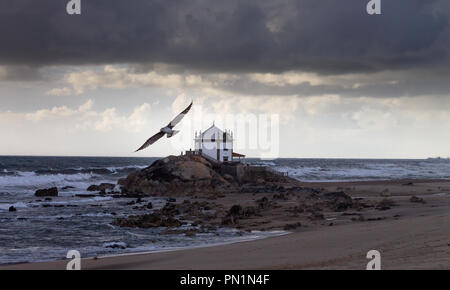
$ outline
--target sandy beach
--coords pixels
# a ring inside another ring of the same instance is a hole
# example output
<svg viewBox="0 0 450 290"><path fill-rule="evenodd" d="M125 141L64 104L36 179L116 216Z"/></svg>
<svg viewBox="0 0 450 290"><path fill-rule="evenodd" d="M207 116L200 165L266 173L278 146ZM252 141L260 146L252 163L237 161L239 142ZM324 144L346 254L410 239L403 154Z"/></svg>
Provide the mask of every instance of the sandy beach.
<svg viewBox="0 0 450 290"><path fill-rule="evenodd" d="M365 269L367 262L366 255L369 250L378 250L381 254L382 269L450 269L450 181L440 180L399 180L387 181L320 183L306 183L302 185L329 191L343 190L354 199L377 202L387 198L395 202L395 206L382 210L371 207L360 212L326 213L326 219L305 223L293 230L288 235L232 244L167 252L139 254L124 256L82 259L82 269L236 269ZM278 207L263 216L244 221L243 226L251 224L255 227L267 230L282 229L284 224L298 220L284 211L292 200L278 201ZM67 261L49 262L11 265L0 267L0 269L65 269ZM236 203L236 196L226 196L215 201L225 206ZM238 199L244 203L263 195L241 194ZM423 200L419 202L414 202L413 196Z"/></svg>

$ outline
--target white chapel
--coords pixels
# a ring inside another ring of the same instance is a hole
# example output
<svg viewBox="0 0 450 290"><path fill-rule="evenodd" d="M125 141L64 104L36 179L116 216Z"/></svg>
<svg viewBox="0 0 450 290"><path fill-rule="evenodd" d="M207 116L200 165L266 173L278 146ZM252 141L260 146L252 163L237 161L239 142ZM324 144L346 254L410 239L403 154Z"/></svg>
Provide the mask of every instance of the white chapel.
<svg viewBox="0 0 450 290"><path fill-rule="evenodd" d="M240 154L233 152L233 133L229 130L221 131L213 122L213 125L203 132L195 132L195 150L196 154L202 155L206 157L214 160L220 162L230 162L237 158L239 159L245 157L245 155Z"/></svg>

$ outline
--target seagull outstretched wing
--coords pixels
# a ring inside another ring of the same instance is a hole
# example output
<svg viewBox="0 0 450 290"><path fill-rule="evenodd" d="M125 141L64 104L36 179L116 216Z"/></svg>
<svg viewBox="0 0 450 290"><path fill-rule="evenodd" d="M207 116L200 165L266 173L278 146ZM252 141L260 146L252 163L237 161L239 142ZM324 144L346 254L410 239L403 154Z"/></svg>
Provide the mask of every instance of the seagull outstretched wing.
<svg viewBox="0 0 450 290"><path fill-rule="evenodd" d="M192 100L191 103L184 111L183 111L172 120L167 126L168 127L171 129L175 127L183 118L189 111L191 109L193 102Z"/></svg>
<svg viewBox="0 0 450 290"><path fill-rule="evenodd" d="M146 148L157 141L158 140L166 134L163 132L158 132L147 140L140 148L135 151L136 152L137 152Z"/></svg>

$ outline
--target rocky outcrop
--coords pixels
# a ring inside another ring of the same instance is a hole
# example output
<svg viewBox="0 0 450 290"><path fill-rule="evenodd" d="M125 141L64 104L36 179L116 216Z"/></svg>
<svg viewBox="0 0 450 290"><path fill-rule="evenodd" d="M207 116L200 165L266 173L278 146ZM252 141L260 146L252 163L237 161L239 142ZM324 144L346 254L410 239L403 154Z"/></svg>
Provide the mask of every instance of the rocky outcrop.
<svg viewBox="0 0 450 290"><path fill-rule="evenodd" d="M201 156L189 155L191 156L170 156L154 162L152 165L142 170L133 172L126 178L119 180L119 184L122 190L122 194L128 195L132 194L178 196L193 194L206 194L244 191L253 193L266 192L283 192L295 189L294 180L281 175L268 169L261 167L246 166L242 164L214 164Z"/></svg>
<svg viewBox="0 0 450 290"><path fill-rule="evenodd" d="M200 156L170 156L163 159L156 161L150 166L142 170L131 173L127 178L119 180L123 193L139 193L147 195L166 195L175 196L178 194L184 194L199 191L206 192L204 191L219 189L219 187L225 187L231 184L214 170L212 164L204 158Z"/></svg>
<svg viewBox="0 0 450 290"><path fill-rule="evenodd" d="M58 189L55 187L51 187L53 188L45 189L40 189L35 192L35 196L40 197L51 196L55 197L58 196Z"/></svg>

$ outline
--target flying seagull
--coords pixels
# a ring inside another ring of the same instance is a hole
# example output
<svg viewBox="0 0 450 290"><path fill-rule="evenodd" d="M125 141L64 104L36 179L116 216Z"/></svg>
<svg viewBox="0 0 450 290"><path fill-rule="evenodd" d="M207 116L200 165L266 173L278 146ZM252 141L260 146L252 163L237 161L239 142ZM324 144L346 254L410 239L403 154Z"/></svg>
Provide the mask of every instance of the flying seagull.
<svg viewBox="0 0 450 290"><path fill-rule="evenodd" d="M192 107L193 101L191 101L191 104L183 111L172 120L167 126L160 129L160 131L151 137L138 149L134 152L137 152L146 148L154 143L165 135L167 134L167 138L169 138L173 136L179 132L179 131L173 129L183 118L189 111Z"/></svg>

